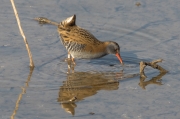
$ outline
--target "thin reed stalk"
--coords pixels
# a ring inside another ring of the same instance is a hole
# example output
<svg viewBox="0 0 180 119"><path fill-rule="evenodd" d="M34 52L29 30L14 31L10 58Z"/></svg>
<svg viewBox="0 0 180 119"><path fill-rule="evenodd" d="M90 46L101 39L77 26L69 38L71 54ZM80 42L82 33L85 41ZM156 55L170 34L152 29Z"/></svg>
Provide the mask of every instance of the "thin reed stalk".
<svg viewBox="0 0 180 119"><path fill-rule="evenodd" d="M29 56L30 62L30 67L34 67L34 62L33 61L31 52L29 47L28 42L26 38L22 28L21 25L17 10L16 9L14 2L14 0L10 0L14 11L17 22L19 29L20 32L24 40L25 45Z"/></svg>

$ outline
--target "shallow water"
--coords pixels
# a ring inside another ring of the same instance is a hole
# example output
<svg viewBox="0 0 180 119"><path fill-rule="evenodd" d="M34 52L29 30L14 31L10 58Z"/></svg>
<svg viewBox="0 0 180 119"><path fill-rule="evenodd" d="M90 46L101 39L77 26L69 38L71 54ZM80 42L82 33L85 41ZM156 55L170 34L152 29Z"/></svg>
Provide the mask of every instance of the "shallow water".
<svg viewBox="0 0 180 119"><path fill-rule="evenodd" d="M35 64L35 68L31 73L29 70L29 61L22 37L20 35L12 9L10 2L2 0L0 6L2 10L0 14L1 21L0 28L1 28L0 53L0 118L5 119L11 118L18 119L39 119L50 118L54 119L65 118L73 118L81 119L88 118L107 119L111 118L134 119L179 119L180 113L179 75L180 67L179 63L180 55L180 49L179 34L180 26L179 7L180 3L176 0L140 1L141 5L139 7L135 5L136 2L132 0L126 1L118 1L114 0L110 2L105 0L101 2L91 1L85 2L77 0L72 2L62 1L57 1L45 2L41 0L35 1L20 1L22 0L15 1L24 31L30 46ZM118 43L121 48L121 53L125 66L122 67L115 56L109 55L99 59L89 60L76 60L76 65L74 73L67 74L67 64L65 61L67 54L59 39L56 27L49 25L41 26L31 19L41 16L46 17L59 22L73 14L77 14L77 25L87 29L99 39L105 41L112 40ZM151 61L160 58L164 60L160 65L170 72L166 74L162 74L157 70L146 66L145 73L147 77L143 82L139 75L139 61ZM75 101L73 104L71 100Z"/></svg>

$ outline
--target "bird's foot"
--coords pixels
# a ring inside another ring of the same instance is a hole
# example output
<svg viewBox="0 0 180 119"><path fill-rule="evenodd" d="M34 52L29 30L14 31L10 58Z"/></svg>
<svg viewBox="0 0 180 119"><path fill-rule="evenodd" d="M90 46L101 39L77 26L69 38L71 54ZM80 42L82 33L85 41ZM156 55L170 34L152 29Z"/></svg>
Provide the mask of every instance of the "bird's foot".
<svg viewBox="0 0 180 119"><path fill-rule="evenodd" d="M68 64L68 69L67 74L74 73L74 67L73 67L69 65Z"/></svg>
<svg viewBox="0 0 180 119"><path fill-rule="evenodd" d="M70 72L74 73L74 69L76 64L74 60L75 59L70 58L66 58L65 61L66 61L68 65L68 69L67 73L72 73Z"/></svg>
<svg viewBox="0 0 180 119"><path fill-rule="evenodd" d="M67 58L63 61L67 62L71 61L71 58Z"/></svg>
<svg viewBox="0 0 180 119"><path fill-rule="evenodd" d="M72 62L75 67L76 65L75 60L76 59L72 58Z"/></svg>

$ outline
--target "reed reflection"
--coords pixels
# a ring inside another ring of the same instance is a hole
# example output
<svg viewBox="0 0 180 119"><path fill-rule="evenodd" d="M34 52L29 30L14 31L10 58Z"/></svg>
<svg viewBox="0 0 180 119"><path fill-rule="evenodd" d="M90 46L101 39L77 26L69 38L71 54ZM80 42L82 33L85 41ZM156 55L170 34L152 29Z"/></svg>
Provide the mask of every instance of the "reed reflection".
<svg viewBox="0 0 180 119"><path fill-rule="evenodd" d="M25 84L26 85L21 87L22 91L23 92L20 92L17 100L15 104L15 107L12 114L11 113L10 119L14 119L17 112L18 111L20 102L23 96L26 92L26 90L29 86L29 84L34 68L35 67L30 67L29 72L29 74L25 83Z"/></svg>

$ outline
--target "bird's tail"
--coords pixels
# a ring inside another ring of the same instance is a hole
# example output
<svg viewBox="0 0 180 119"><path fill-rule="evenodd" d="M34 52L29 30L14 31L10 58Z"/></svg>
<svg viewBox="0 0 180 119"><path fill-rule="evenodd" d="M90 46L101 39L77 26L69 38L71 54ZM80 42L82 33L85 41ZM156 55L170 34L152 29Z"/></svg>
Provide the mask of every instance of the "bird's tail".
<svg viewBox="0 0 180 119"><path fill-rule="evenodd" d="M57 26L60 24L56 22L55 22L43 17L38 17L33 19L39 22L39 24L43 25L44 24L51 24Z"/></svg>

